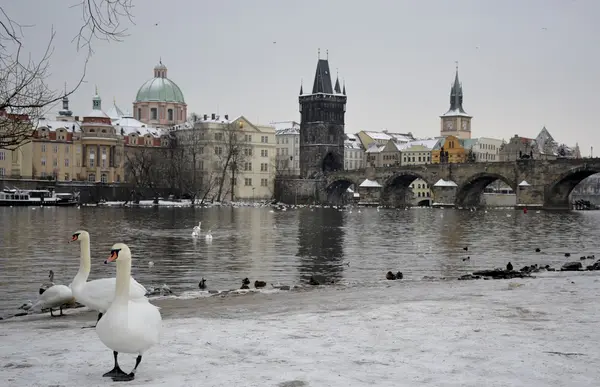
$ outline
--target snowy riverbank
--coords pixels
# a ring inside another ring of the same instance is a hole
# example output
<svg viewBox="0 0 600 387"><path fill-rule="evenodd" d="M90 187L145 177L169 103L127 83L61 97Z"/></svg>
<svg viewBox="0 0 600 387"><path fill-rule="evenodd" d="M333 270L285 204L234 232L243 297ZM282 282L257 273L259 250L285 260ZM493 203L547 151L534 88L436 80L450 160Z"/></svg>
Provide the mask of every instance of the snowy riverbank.
<svg viewBox="0 0 600 387"><path fill-rule="evenodd" d="M600 311L596 304L600 286L600 276L595 272L575 273L555 272L534 279L403 283L399 281L383 282L376 288L324 289L303 292L189 300L158 300L165 318L162 343L145 356L135 380L128 385L161 386L399 386L595 386L600 375L597 365L600 355L598 322ZM118 385L100 376L112 367L112 354L99 341L93 329L79 329L93 321L93 315L73 311L68 317L0 321L0 380L4 386L77 386ZM122 366L126 371L133 367L134 355L122 355Z"/></svg>

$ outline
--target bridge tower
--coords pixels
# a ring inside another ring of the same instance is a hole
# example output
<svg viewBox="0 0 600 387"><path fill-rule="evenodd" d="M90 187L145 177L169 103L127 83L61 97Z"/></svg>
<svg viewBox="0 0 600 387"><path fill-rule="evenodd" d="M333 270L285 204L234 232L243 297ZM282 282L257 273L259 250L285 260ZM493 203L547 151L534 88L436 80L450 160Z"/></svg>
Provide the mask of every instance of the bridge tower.
<svg viewBox="0 0 600 387"><path fill-rule="evenodd" d="M440 116L441 120L441 136L445 137L452 135L462 139L471 139L471 122L472 116L469 116L464 110L462 105L463 101L463 92L462 85L459 80L458 69L458 62L456 62L456 68L455 79L450 91L450 108L444 115Z"/></svg>
<svg viewBox="0 0 600 387"><path fill-rule="evenodd" d="M326 59L321 59L319 55L312 93L305 95L301 84L299 101L301 117L300 130L300 173L302 178L315 178L317 175L344 169L344 144L345 136L344 132L346 105L347 98L345 84L341 89L338 75L334 86L332 86L328 55Z"/></svg>

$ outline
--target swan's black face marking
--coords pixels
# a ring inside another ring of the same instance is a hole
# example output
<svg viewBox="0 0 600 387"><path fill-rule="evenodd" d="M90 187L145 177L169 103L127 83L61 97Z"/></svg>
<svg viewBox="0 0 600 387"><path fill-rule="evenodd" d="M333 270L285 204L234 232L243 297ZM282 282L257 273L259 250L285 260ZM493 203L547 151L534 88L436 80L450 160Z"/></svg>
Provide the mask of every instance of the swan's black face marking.
<svg viewBox="0 0 600 387"><path fill-rule="evenodd" d="M106 261L105 259L105 264L112 262L118 259L118 255L121 250L122 249L112 249L109 257Z"/></svg>
<svg viewBox="0 0 600 387"><path fill-rule="evenodd" d="M81 233L74 233L72 236L72 241L77 241L80 234Z"/></svg>

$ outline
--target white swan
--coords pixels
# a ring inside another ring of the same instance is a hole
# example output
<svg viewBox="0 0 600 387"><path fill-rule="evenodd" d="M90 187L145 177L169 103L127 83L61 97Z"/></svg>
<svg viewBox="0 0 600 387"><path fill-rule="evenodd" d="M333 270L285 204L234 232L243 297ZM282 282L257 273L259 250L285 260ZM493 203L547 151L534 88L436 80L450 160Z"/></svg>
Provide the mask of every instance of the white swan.
<svg viewBox="0 0 600 387"><path fill-rule="evenodd" d="M78 230L72 236L71 242L80 241L80 267L70 286L76 300L89 308L99 312L98 321L106 311L115 297L115 290L116 278L106 278L89 281L87 281L91 267L90 239L88 231ZM137 298L144 297L147 292L146 288L132 278L130 284L129 297L133 299Z"/></svg>
<svg viewBox="0 0 600 387"><path fill-rule="evenodd" d="M205 237L207 241L212 241L213 237L211 233L211 230L209 229Z"/></svg>
<svg viewBox="0 0 600 387"><path fill-rule="evenodd" d="M202 222L200 221L197 226L194 226L192 232L192 236L194 237L198 237L200 236L201 228L201 224Z"/></svg>
<svg viewBox="0 0 600 387"><path fill-rule="evenodd" d="M112 349L115 363L114 368L102 376L111 377L115 381L128 381L134 379L135 373L145 351L159 342L162 323L162 318L158 308L148 302L148 298L129 299L128 289L131 281L131 252L126 244L118 243L112 246L110 256L104 263L116 261L117 268L116 279L116 297L104 315L97 323L96 332L103 344ZM136 365L128 375L120 369L117 359L119 352L137 354Z"/></svg>
<svg viewBox="0 0 600 387"><path fill-rule="evenodd" d="M53 285L41 294L36 302L32 305L31 310L33 311L46 309L50 309L50 315L53 317L57 317L53 313L53 308L60 308L60 315L63 315L62 309L64 305L75 302L71 288L64 285Z"/></svg>

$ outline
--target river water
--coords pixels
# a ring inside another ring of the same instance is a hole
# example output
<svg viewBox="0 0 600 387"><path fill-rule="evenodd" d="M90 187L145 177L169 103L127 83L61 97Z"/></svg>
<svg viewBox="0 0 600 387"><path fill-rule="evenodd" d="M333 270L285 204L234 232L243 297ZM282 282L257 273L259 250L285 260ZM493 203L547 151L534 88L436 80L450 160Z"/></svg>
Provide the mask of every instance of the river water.
<svg viewBox="0 0 600 387"><path fill-rule="evenodd" d="M55 271L55 283L69 284L78 270L79 243L68 243L74 230L85 229L91 233L92 266L91 279L115 276L115 266L102 264L114 242L123 242L129 245L133 254L133 276L148 288L166 284L177 294L198 291L199 278L206 277L208 289L237 289L244 277L289 285L304 284L312 274L324 283L332 280L347 286L374 286L382 283L387 270L404 272L405 281L421 281L424 276L455 277L478 269L502 267L510 260L516 268L535 263L559 266L568 260L579 260L579 256L600 253L600 239L596 233L600 224L600 212L522 212L513 210L463 211L448 209L413 209L405 210L365 208L351 212L328 208L275 210L268 208L112 208L108 207L66 208L1 208L0 215L0 317L14 312L23 302L36 299L39 286L47 280L48 270ZM192 227L202 220L202 237L191 238ZM213 243L207 243L203 232L212 228ZM571 252L572 258L564 258L564 252Z"/></svg>

